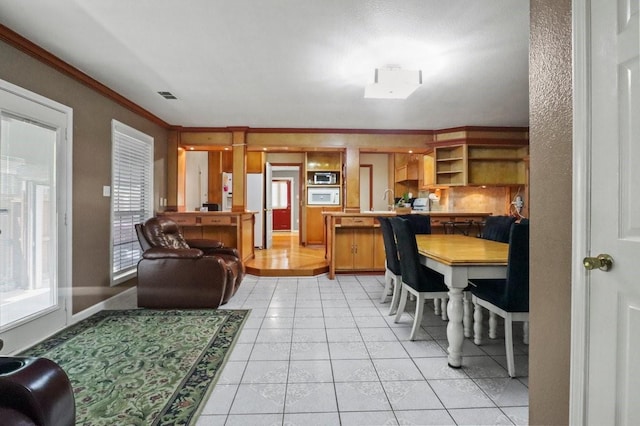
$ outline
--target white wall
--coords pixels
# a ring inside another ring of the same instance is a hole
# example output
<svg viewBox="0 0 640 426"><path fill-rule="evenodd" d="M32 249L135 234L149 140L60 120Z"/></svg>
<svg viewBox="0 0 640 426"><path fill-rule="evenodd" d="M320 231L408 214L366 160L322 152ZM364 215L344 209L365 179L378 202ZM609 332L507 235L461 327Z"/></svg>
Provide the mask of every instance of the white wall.
<svg viewBox="0 0 640 426"><path fill-rule="evenodd" d="M197 208L200 208L202 204L207 202L208 185L208 152L204 151L187 151L186 156L185 205L187 211L193 211Z"/></svg>
<svg viewBox="0 0 640 426"><path fill-rule="evenodd" d="M386 210L387 208L388 202L383 199L385 189L390 188L388 181L388 154L382 153L360 153L360 164L372 164L373 181L372 192L372 200L373 210Z"/></svg>

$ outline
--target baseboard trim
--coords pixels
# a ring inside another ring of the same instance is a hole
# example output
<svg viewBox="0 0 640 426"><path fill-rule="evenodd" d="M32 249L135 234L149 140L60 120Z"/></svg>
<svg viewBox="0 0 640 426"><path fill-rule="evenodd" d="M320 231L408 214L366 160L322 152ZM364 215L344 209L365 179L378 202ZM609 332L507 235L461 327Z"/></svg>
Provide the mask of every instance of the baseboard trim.
<svg viewBox="0 0 640 426"><path fill-rule="evenodd" d="M90 307L76 314L72 315L70 323L67 325L71 325L83 320L103 310L107 309L108 305L116 301L120 298L127 296L136 291L137 287L132 287L120 293Z"/></svg>

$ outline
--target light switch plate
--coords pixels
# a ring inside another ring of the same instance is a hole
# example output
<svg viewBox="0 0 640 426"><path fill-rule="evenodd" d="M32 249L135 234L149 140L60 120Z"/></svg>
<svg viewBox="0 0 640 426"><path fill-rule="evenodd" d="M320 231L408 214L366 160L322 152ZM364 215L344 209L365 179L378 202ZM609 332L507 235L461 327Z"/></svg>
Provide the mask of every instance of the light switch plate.
<svg viewBox="0 0 640 426"><path fill-rule="evenodd" d="M111 193L111 187L109 186L103 186L103 197L110 197Z"/></svg>

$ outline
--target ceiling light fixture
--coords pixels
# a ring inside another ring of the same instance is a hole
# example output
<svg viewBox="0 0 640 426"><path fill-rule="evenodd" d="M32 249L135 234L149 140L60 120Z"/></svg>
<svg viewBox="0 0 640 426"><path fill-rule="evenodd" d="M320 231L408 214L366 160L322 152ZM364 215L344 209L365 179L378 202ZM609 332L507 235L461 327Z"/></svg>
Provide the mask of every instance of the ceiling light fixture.
<svg viewBox="0 0 640 426"><path fill-rule="evenodd" d="M374 83L370 84L365 87L365 98L380 99L405 99L412 94L415 90L419 88L422 83L422 70L404 70L399 67L391 66L383 68L376 68L375 73Z"/></svg>

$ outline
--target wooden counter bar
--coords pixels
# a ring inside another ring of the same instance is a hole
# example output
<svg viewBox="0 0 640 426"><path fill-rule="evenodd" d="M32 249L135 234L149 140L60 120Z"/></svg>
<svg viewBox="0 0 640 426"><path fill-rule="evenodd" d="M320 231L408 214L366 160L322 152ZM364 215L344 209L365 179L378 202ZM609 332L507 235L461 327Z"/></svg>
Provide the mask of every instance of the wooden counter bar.
<svg viewBox="0 0 640 426"><path fill-rule="evenodd" d="M197 212L158 212L157 216L167 217L175 221L180 227L183 234L186 239L198 239L202 238L222 241L225 247L233 247L237 248L243 260L246 261L255 257L254 248L254 230L255 212L230 212L226 211L206 212Z"/></svg>
<svg viewBox="0 0 640 426"><path fill-rule="evenodd" d="M323 213L327 231L326 250L325 254L329 265L329 278L334 279L336 273L345 272L384 272L385 266L385 255L383 239L377 216L394 216L405 213L390 211L347 213L339 212L329 212ZM450 226L449 232L469 232L473 237L479 229L477 225L492 213L464 212L413 212L412 214L430 215L431 219L432 233L445 233L445 226Z"/></svg>

